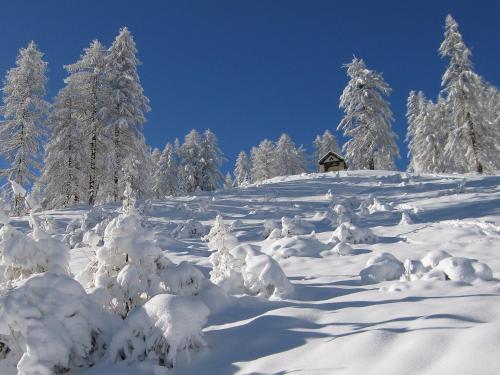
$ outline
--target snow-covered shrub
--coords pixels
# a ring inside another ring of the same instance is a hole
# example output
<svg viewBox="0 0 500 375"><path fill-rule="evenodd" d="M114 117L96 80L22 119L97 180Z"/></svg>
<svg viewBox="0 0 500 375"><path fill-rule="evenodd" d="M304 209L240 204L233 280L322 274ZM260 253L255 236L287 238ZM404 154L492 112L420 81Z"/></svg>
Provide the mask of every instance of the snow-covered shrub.
<svg viewBox="0 0 500 375"><path fill-rule="evenodd" d="M327 193L325 195L325 200L330 201L332 201L334 197L331 191L331 189L328 189Z"/></svg>
<svg viewBox="0 0 500 375"><path fill-rule="evenodd" d="M7 352L5 360L17 363L18 375L46 375L63 373L73 368L92 366L104 353L113 321L108 319L100 307L93 303L79 283L67 276L48 273L34 275L18 283L0 298L0 346Z"/></svg>
<svg viewBox="0 0 500 375"><path fill-rule="evenodd" d="M235 219L230 225L230 230L234 230L242 227L245 224L239 219Z"/></svg>
<svg viewBox="0 0 500 375"><path fill-rule="evenodd" d="M393 209L390 205L383 203L377 198L373 198L372 201L372 203L368 206L368 210L370 214L377 212L392 211Z"/></svg>
<svg viewBox="0 0 500 375"><path fill-rule="evenodd" d="M423 266L429 269L432 269L436 267L443 259L451 257L451 255L447 252L443 250L434 250L429 252L420 260Z"/></svg>
<svg viewBox="0 0 500 375"><path fill-rule="evenodd" d="M226 248L232 248L238 244L236 237L231 234L229 229L224 223L221 215L217 215L214 224L207 235L201 238L205 241L209 242L209 248L212 250L218 250Z"/></svg>
<svg viewBox="0 0 500 375"><path fill-rule="evenodd" d="M293 256L308 256L312 257L317 256L324 250L325 250L329 247L317 239L317 238L314 232L309 235L305 235L281 238L273 242L267 246L265 252L269 255L281 258L287 258Z"/></svg>
<svg viewBox="0 0 500 375"><path fill-rule="evenodd" d="M401 217L401 221L400 219L399 225L409 225L413 224L413 221L410 215L407 211L403 211Z"/></svg>
<svg viewBox="0 0 500 375"><path fill-rule="evenodd" d="M161 294L154 297L142 306L135 309L126 319L123 327L114 336L110 346L110 357L116 362L124 361L129 364L147 360L166 367L171 368L175 366L177 357L184 355L189 355L189 351L206 345L202 333L202 328L206 324L209 313L209 309L198 299L190 297Z"/></svg>
<svg viewBox="0 0 500 375"><path fill-rule="evenodd" d="M160 278L165 284L165 288L168 293L183 296L190 296L199 294L204 286L205 278L200 270L188 262L184 261L176 265L175 265L169 261L167 265L162 267L160 274ZM159 264L160 259L167 259L164 257L157 259L157 267L161 267Z"/></svg>
<svg viewBox="0 0 500 375"><path fill-rule="evenodd" d="M489 266L474 259L471 259L459 257L449 257L440 261L435 270L443 272L449 280L458 281L469 283L479 280L490 281L493 277L492 271Z"/></svg>
<svg viewBox="0 0 500 375"><path fill-rule="evenodd" d="M30 222L33 228L31 233L26 235L8 224L5 224L0 230L0 264L4 271L3 276L6 281L12 281L20 279L24 279L35 273L48 272L59 274L69 274L69 251L62 242L50 236L39 227L36 217L32 214L30 218Z"/></svg>
<svg viewBox="0 0 500 375"><path fill-rule="evenodd" d="M282 298L290 296L293 292L293 287L288 280L278 263L269 256L260 252L257 246L244 244L237 246L220 256L215 253L210 257L213 267L211 274L211 281L218 285L227 292L233 294L239 294L243 293L268 298Z"/></svg>
<svg viewBox="0 0 500 375"><path fill-rule="evenodd" d="M330 221L332 225L336 226L341 224L345 222L355 222L358 218L356 214L352 212L350 208L345 206L342 204L336 204L331 206L327 212L327 216Z"/></svg>
<svg viewBox="0 0 500 375"><path fill-rule="evenodd" d="M279 229L277 224L274 220L270 219L266 219L264 222L262 236L263 240L264 239L268 238L272 231L276 229Z"/></svg>
<svg viewBox="0 0 500 375"><path fill-rule="evenodd" d="M360 251L358 249L352 248L349 244L342 242L340 242L331 250L335 253L341 256L345 256L358 255Z"/></svg>
<svg viewBox="0 0 500 375"><path fill-rule="evenodd" d="M193 219L191 219L183 223L179 223L172 233L172 237L180 239L200 238L206 235L207 233L206 229L202 223Z"/></svg>
<svg viewBox="0 0 500 375"><path fill-rule="evenodd" d="M336 230L332 234L331 242L336 243L340 242L356 244L363 243L374 243L377 241L377 237L370 229L366 228L362 228L358 227L351 223L344 222L338 226Z"/></svg>
<svg viewBox="0 0 500 375"><path fill-rule="evenodd" d="M282 236L288 236L308 234L315 230L314 225L302 219L298 216L293 217L295 218L284 217L283 216L281 220L282 224Z"/></svg>
<svg viewBox="0 0 500 375"><path fill-rule="evenodd" d="M364 283L376 283L382 281L399 279L403 274L405 270L403 263L391 254L389 253L383 252L375 255L369 259L365 267L360 272L361 281Z"/></svg>

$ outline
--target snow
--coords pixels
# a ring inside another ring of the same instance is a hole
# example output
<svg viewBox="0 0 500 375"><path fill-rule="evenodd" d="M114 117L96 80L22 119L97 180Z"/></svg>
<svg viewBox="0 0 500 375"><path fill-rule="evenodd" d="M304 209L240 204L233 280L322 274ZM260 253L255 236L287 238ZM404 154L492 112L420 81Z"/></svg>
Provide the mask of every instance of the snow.
<svg viewBox="0 0 500 375"><path fill-rule="evenodd" d="M306 374L494 374L498 372L500 278L500 177L472 175L421 175L382 171L349 171L338 173L308 174L277 178L229 190L153 201L151 208L140 220L119 218L119 206L107 205L105 210L115 222L137 224L138 232L131 233L130 226L114 228L121 234L112 241L137 244L137 248L161 253L155 273L164 283L157 294L137 305L124 320L92 320L96 313L82 320L91 326L104 328L102 342L114 342L92 368L71 368L68 375L249 374L301 373ZM219 213L224 225L239 221L226 231L239 245L228 244L217 278L210 280L216 267L212 262L220 250L198 236L173 239L172 229L193 219L207 229L214 226ZM55 303L36 297L30 307L44 303L48 316L55 316L64 326L63 305L73 306L73 301L98 308L99 291L87 287L88 297L77 284L71 289L37 292ZM83 207L42 212L54 225L52 239L63 238L70 222L78 223L89 207ZM80 273L93 258L95 251L111 244L102 231L102 242L94 247L84 243L70 250L70 267L73 274ZM171 370L159 365L162 350L145 352L146 336L166 339L176 349L164 357ZM282 235L281 218L296 218L311 225L303 234ZM342 204L351 215L359 215L355 222L332 223L326 215L337 204ZM16 374L15 362L25 352L17 351L16 357L0 359L0 374ZM115 362L116 354L127 340L141 344L126 359ZM28 218L15 218L8 224L20 233L29 235ZM360 212L373 203L374 198L391 209L386 211ZM129 286L135 276L123 265L120 280ZM76 341L68 341L81 348L87 336L82 333ZM413 223L400 223L403 211L409 213ZM270 230L268 238L263 238L262 232L267 219ZM455 188L465 180L466 189L459 194ZM200 203L209 201L209 210L199 211ZM324 198L328 189L333 194L333 202ZM25 307L22 315L35 310ZM67 351L65 346L60 352L62 359ZM78 288L75 298L67 296ZM20 289L14 294L22 299Z"/></svg>

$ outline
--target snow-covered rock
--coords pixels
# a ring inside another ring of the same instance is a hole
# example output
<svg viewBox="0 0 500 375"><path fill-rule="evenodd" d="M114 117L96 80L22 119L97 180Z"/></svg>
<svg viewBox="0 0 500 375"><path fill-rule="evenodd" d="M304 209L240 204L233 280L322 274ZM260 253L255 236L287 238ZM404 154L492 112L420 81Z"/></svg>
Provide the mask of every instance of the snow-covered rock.
<svg viewBox="0 0 500 375"><path fill-rule="evenodd" d="M131 364L135 362L149 361L168 368L174 367L179 356L189 355L188 352L206 345L202 332L202 328L206 324L210 311L199 299L192 297L158 294L142 306L136 308L127 318L123 326L113 337L110 347L110 356L113 361Z"/></svg>
<svg viewBox="0 0 500 375"><path fill-rule="evenodd" d="M398 260L394 255L386 252L382 252L371 257L364 268L360 272L361 281L364 283L375 283L388 280L397 280L402 276L405 270L403 263Z"/></svg>

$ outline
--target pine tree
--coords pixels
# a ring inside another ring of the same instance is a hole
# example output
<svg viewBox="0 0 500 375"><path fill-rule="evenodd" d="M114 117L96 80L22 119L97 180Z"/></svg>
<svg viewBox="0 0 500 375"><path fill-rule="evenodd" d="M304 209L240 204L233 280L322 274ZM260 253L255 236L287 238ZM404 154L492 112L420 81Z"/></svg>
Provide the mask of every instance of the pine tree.
<svg viewBox="0 0 500 375"><path fill-rule="evenodd" d="M334 135L331 134L329 130L325 130L322 136L317 135L313 143L313 164L319 169L318 161L329 152L331 151L336 153L340 153L340 151L337 140Z"/></svg>
<svg viewBox="0 0 500 375"><path fill-rule="evenodd" d="M458 25L451 15L447 15L446 20L444 39L439 50L441 57L448 57L451 61L442 78L443 95L446 99L446 103L452 125L445 149L447 168L457 172L465 172L474 171L480 173L484 171L495 171L498 157L496 142L499 136L498 129L489 122L482 103L487 86L481 77L474 72L472 63L470 59L471 52L466 46L458 29Z"/></svg>
<svg viewBox="0 0 500 375"><path fill-rule="evenodd" d="M218 141L216 135L208 128L204 133L202 144L201 157L201 183L200 188L204 191L213 191L219 188L222 184L222 174L220 170L223 159L222 152L218 146Z"/></svg>
<svg viewBox="0 0 500 375"><path fill-rule="evenodd" d="M151 154L152 179L153 183L152 193L154 198L158 199L162 197L162 188L160 162L161 157L162 153L158 148L154 148Z"/></svg>
<svg viewBox="0 0 500 375"><path fill-rule="evenodd" d="M265 139L260 143L258 147L253 147L251 151L252 169L252 182L259 182L263 180L271 178L276 176L275 148L273 144L270 140Z"/></svg>
<svg viewBox="0 0 500 375"><path fill-rule="evenodd" d="M50 139L46 147L45 162L39 184L45 192L44 207L50 209L70 206L87 198L86 181L85 176L86 156L82 146L84 137L82 125L78 118L77 104L79 92L73 80L67 80L66 85L57 95L53 104L48 123L52 131Z"/></svg>
<svg viewBox="0 0 500 375"><path fill-rule="evenodd" d="M177 159L174 148L170 143L167 143L161 155L158 169L160 173L159 176L159 189L160 198L171 195L176 195L179 189L178 174L178 168Z"/></svg>
<svg viewBox="0 0 500 375"><path fill-rule="evenodd" d="M396 143L396 135L391 129L391 123L393 119L392 113L384 97L391 92L389 85L384 81L382 75L372 70L367 69L363 60L354 58L352 62L345 65L350 79L340 98L340 108L344 110L345 115L337 128L344 130L344 135L350 138L346 143L343 148L348 164L354 169L392 169L394 165L393 159L400 156Z"/></svg>
<svg viewBox="0 0 500 375"><path fill-rule="evenodd" d="M306 162L304 159L304 153L296 148L292 139L286 134L282 134L275 146L276 166L276 175L292 175L301 173L307 171Z"/></svg>
<svg viewBox="0 0 500 375"><path fill-rule="evenodd" d="M136 56L137 50L132 35L125 26L121 30L110 48L106 58L106 67L108 83L110 88L109 100L106 106L106 111L108 122L111 128L113 143L113 201L120 201L126 181L130 182L133 190L137 192L139 199L144 192L144 176L147 180L146 171L138 166L145 160L148 153L142 132L142 126L145 121L144 113L150 110L149 101L143 92L137 71L137 67L140 63Z"/></svg>
<svg viewBox="0 0 500 375"><path fill-rule="evenodd" d="M110 175L111 171L110 160L108 156L109 151L112 146L104 118L104 107L109 94L108 83L106 79L105 62L106 51L99 41L94 40L76 63L64 67L71 74L67 79L77 93L74 98L74 104L76 116L83 129L83 139L80 147L85 148L86 158L86 165L82 169L86 176L87 182L85 199L90 205L94 205L98 200L105 202L112 190Z"/></svg>
<svg viewBox="0 0 500 375"><path fill-rule="evenodd" d="M179 182L181 191L188 194L193 192L198 188L200 188L202 180L202 164L201 160L202 156L203 141L198 131L193 129L186 136L184 142L180 148L181 154L181 162L179 170Z"/></svg>
<svg viewBox="0 0 500 375"><path fill-rule="evenodd" d="M47 62L43 61L43 53L38 50L37 45L31 41L26 48L21 48L16 59L16 67L10 69L7 73L3 90L3 99L4 105L1 109L4 121L0 123L0 153L10 163L9 167L2 170L1 174L21 186L26 187L34 182L37 177L37 173L41 166L39 162L42 138L46 132L44 123L49 105L44 99L45 91ZM14 193L13 213L18 216L23 209L24 198Z"/></svg>
<svg viewBox="0 0 500 375"><path fill-rule="evenodd" d="M251 168L250 161L247 155L244 151L241 151L238 156L236 161L234 173L235 179L235 183L237 186L241 186L245 184L250 182L251 178Z"/></svg>
<svg viewBox="0 0 500 375"><path fill-rule="evenodd" d="M234 184L232 177L230 172L227 172L227 173L224 180L224 188L227 190L229 190L233 188Z"/></svg>

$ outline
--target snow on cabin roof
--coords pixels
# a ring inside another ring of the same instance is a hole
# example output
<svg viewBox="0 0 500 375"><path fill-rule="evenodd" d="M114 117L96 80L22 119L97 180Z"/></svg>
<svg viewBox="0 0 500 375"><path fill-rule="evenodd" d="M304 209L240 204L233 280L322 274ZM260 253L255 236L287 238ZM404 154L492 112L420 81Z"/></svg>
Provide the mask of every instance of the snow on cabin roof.
<svg viewBox="0 0 500 375"><path fill-rule="evenodd" d="M333 156L340 160L341 161L345 161L345 159L343 157L336 153L332 151L330 151L322 157L318 162L318 164L322 164L327 160L329 156Z"/></svg>

